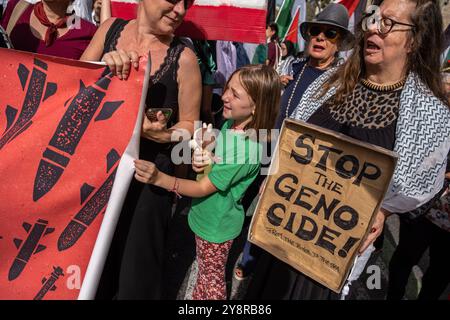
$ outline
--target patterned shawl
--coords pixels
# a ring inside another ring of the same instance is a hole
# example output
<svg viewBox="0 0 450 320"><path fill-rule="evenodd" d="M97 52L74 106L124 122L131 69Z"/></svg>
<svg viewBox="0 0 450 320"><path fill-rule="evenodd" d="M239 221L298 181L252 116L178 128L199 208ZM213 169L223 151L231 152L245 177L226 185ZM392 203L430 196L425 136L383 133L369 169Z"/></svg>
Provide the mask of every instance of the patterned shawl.
<svg viewBox="0 0 450 320"><path fill-rule="evenodd" d="M450 146L450 111L429 89L419 78L416 74L410 73L401 94L396 130L396 138L394 150L400 156L388 191L381 207L391 212L401 213L413 210L430 200L443 187L447 156ZM299 120L307 121L316 110L326 101L335 94L336 88L331 88L322 98L317 98L315 94L320 89L336 68L326 72L313 82L304 94L299 104L290 117Z"/></svg>

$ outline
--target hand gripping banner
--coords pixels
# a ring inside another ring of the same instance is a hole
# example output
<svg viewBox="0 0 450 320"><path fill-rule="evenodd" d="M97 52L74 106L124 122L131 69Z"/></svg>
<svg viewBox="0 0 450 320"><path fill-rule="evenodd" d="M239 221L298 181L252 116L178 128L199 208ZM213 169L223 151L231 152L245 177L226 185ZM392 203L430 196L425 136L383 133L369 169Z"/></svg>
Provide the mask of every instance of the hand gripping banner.
<svg viewBox="0 0 450 320"><path fill-rule="evenodd" d="M0 49L0 176L0 299L60 299L93 298L126 191L133 174L132 161L137 155L143 100L147 89L146 82L147 59L141 62L139 71L132 71L127 82L107 74L103 65L76 61L10 50Z"/></svg>

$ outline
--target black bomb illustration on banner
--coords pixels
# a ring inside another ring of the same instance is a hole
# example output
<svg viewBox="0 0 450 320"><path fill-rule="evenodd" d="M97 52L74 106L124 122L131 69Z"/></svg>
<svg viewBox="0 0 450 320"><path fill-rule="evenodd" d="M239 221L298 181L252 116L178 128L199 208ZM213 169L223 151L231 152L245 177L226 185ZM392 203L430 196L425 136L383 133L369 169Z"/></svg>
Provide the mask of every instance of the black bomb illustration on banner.
<svg viewBox="0 0 450 320"><path fill-rule="evenodd" d="M103 77L97 81L94 85L87 87L80 80L80 88L78 94L74 97L51 139L49 145L46 149L40 162L34 185L33 200L37 201L52 189L59 179L68 165L70 160L70 156L73 156L77 147L94 116L100 106L111 81L111 77ZM101 111L94 121L108 120L124 101L117 101L115 102L106 102Z"/></svg>
<svg viewBox="0 0 450 320"><path fill-rule="evenodd" d="M20 63L17 71L17 75L19 79L22 90L25 91L26 85L28 82L28 85L23 103L19 116L17 118L18 109L12 106L8 105L5 110L5 114L7 122L4 134L0 136L0 150L9 142L29 128L32 124L32 120L40 105L42 97L44 101L57 92L57 84L52 82L47 82L47 76L46 72L49 66L44 62L35 58L34 61L34 65L31 73L31 77L29 80L30 70L24 65Z"/></svg>
<svg viewBox="0 0 450 320"><path fill-rule="evenodd" d="M31 256L44 250L48 247L40 243L41 239L45 236L53 232L56 229L47 227L48 222L39 218L33 226L27 222L23 223L23 228L28 234L28 236L24 242L22 239L15 238L14 243L16 247L19 251L9 271L8 280L11 281L17 278L21 273L27 264Z"/></svg>
<svg viewBox="0 0 450 320"><path fill-rule="evenodd" d="M0 97L0 139L0 175L5 182L0 187L0 253L2 260L0 267L0 299L77 299L84 284L91 285L94 281L89 279L87 271L103 220L120 213L121 203L111 196L117 183L125 190L132 177L132 169L119 166L128 146L137 142L139 138L139 110L144 107L146 84L144 77L148 74L150 62L146 56L141 58L142 65L131 73L128 81L124 82L112 76L108 68L102 65L64 59L11 50L0 49L0 78L8 81L0 81L0 91L10 93ZM113 230L110 226L105 232L112 235Z"/></svg>
<svg viewBox="0 0 450 320"><path fill-rule="evenodd" d="M61 251L65 250L73 246L91 224L101 211L105 210L112 188L117 169L117 166L107 179L93 196L87 201L86 200L95 188L88 185L84 184L80 191L81 191L81 204L85 204L82 208L69 223L62 233L58 240L58 250ZM120 159L120 155L113 149L108 153L107 160L107 172L109 173L112 168L117 164Z"/></svg>
<svg viewBox="0 0 450 320"><path fill-rule="evenodd" d="M57 287L56 288L56 283L59 278L64 276L63 268L59 267L53 267L53 271L48 279L45 276L42 280L42 282L43 286L34 298L34 300L42 300L46 294L50 291L56 291Z"/></svg>

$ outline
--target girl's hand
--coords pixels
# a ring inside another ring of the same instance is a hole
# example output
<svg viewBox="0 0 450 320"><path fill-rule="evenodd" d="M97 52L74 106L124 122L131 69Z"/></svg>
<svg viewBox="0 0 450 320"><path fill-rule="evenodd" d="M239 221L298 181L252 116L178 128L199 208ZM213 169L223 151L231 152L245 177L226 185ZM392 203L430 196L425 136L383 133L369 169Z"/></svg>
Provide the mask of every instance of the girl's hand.
<svg viewBox="0 0 450 320"><path fill-rule="evenodd" d="M280 80L283 85L286 86L287 86L290 81L294 80L294 78L290 75L282 75L281 77L280 75Z"/></svg>
<svg viewBox="0 0 450 320"><path fill-rule="evenodd" d="M151 122L145 115L144 117L142 129L142 136L150 140L156 141L157 142L161 142L161 136L167 133L168 133L167 124L167 120L163 113L159 110L156 115L157 121Z"/></svg>
<svg viewBox="0 0 450 320"><path fill-rule="evenodd" d="M211 162L211 160L209 156L207 151L199 148L196 148L193 153L192 160L192 167L194 172L199 173L203 173L205 169Z"/></svg>
<svg viewBox="0 0 450 320"><path fill-rule="evenodd" d="M135 167L135 178L139 181L143 183L150 184L155 184L156 181L158 177L159 171L156 167L154 163L148 161L142 160L136 160L134 161Z"/></svg>
<svg viewBox="0 0 450 320"><path fill-rule="evenodd" d="M130 72L131 64L133 64L133 66L137 71L139 64L139 57L137 52L133 51L127 52L123 50L119 49L120 50L108 52L103 56L102 61L106 63L110 70L113 75L117 75L120 80L127 79Z"/></svg>

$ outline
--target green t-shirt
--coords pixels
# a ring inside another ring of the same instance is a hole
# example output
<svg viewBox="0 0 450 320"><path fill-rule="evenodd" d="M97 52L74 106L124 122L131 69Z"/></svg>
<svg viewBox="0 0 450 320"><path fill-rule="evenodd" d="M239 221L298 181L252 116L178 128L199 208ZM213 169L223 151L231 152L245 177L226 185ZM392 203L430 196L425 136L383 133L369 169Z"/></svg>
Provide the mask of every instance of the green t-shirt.
<svg viewBox="0 0 450 320"><path fill-rule="evenodd" d="M230 129L233 121L228 119L223 126L214 151L216 156L220 161L213 164L208 177L218 191L206 197L193 199L191 209L188 218L189 225L192 231L201 238L207 241L215 243L221 243L235 238L240 234L244 221L245 215L241 200L247 189L259 173L262 148L259 143L241 133Z"/></svg>

